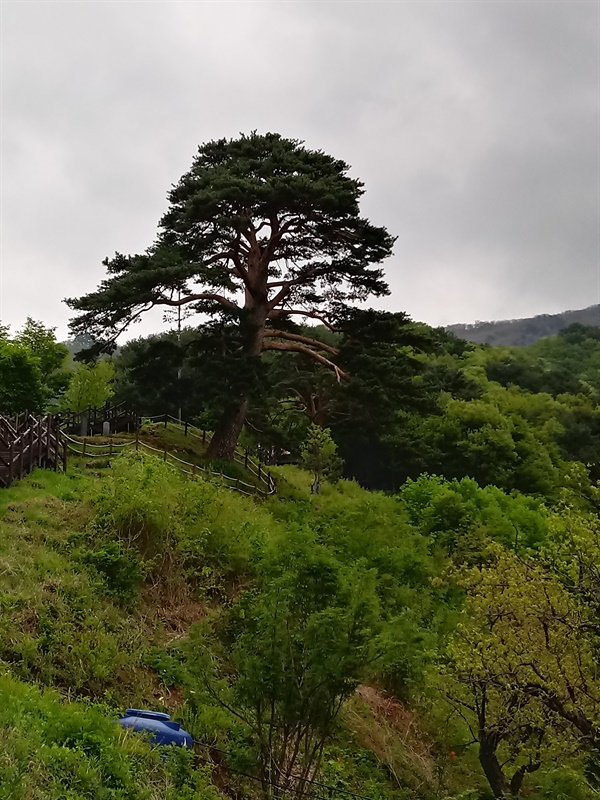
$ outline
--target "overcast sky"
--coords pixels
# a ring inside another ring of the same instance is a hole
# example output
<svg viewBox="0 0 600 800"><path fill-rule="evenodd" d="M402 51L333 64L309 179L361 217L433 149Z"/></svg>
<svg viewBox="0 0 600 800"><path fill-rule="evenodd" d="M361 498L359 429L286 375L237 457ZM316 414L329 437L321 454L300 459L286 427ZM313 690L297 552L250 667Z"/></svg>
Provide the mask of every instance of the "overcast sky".
<svg viewBox="0 0 600 800"><path fill-rule="evenodd" d="M105 273L100 261L108 254L142 252L152 243L170 185L188 169L197 146L207 140L256 130L281 132L347 161L366 186L363 213L399 237L386 271L392 292L382 305L435 325L517 317L584 307L600 301L600 3L596 0L502 0L390 2L297 1L192 2L1 0L1 252L0 319L16 328L30 315L56 326L63 337L70 312L61 300L92 291ZM131 330L136 335L161 328L160 315Z"/></svg>

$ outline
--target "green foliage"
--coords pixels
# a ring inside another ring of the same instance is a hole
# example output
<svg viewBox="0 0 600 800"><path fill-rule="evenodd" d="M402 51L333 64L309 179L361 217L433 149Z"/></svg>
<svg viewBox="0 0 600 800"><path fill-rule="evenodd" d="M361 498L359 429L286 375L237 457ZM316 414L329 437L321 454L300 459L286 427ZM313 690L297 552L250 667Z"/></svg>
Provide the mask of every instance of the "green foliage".
<svg viewBox="0 0 600 800"><path fill-rule="evenodd" d="M130 548L125 548L121 542L108 540L97 544L93 549L84 549L78 552L78 556L85 565L93 569L102 579L108 592L120 600L127 602L131 602L137 597L139 589L146 576L146 572L137 553Z"/></svg>
<svg viewBox="0 0 600 800"><path fill-rule="evenodd" d="M0 328L0 410L9 414L22 412L28 410L34 413L41 413L49 402L55 400L64 392L70 374L66 368L68 349L56 341L55 329L49 328L29 317L22 329L10 340L8 328Z"/></svg>
<svg viewBox="0 0 600 800"><path fill-rule="evenodd" d="M57 694L22 684L6 676L0 676L0 739L3 748L0 757L0 799L5 800L24 800L33 797L43 800L81 800L92 797L98 800L148 800L161 797L171 800L216 798L217 794L205 772L193 769L191 754L177 753L166 761L162 760L158 751L149 747L141 737L124 733L116 724L109 710L62 702Z"/></svg>
<svg viewBox="0 0 600 800"><path fill-rule="evenodd" d="M102 407L113 395L112 383L114 376L114 367L111 362L102 360L93 365L79 364L72 375L68 388L63 399L63 405L66 410L81 412L91 408Z"/></svg>
<svg viewBox="0 0 600 800"><path fill-rule="evenodd" d="M266 531L274 527L272 520L255 508L253 502L201 480L187 480L174 468L155 457L133 452L115 459L110 476L103 484L96 500L96 527L105 536L116 536L135 565L138 558L155 578L172 576L177 581L181 576L208 590L217 590L230 574L240 576L253 571L252 562L254 553L264 540Z"/></svg>
<svg viewBox="0 0 600 800"><path fill-rule="evenodd" d="M458 579L467 592L466 607L448 647L446 666L442 669L440 685L449 702L465 721L479 749L480 762L496 796L502 796L516 780L517 793L524 778L561 752L577 752L578 744L597 747L599 717L597 670L588 612L550 575L534 562L525 562L497 547L494 560L488 567L463 570ZM513 764L514 772L510 780L506 774L507 764Z"/></svg>
<svg viewBox="0 0 600 800"><path fill-rule="evenodd" d="M484 558L490 539L523 553L537 551L545 542L548 530L547 516L543 504L538 500L520 495L509 495L494 486L481 487L471 478L449 481L439 477L423 475L416 481L408 480L397 495L411 523L427 536L432 538L452 555L457 562L478 560Z"/></svg>
<svg viewBox="0 0 600 800"><path fill-rule="evenodd" d="M227 639L232 641L230 663L235 675L228 705L248 726L255 744L259 773L262 781L295 786L298 780L306 779L320 763L325 742L331 734L343 701L350 696L361 678L366 675L374 654L374 638L379 626L379 610L374 588L374 575L360 567L344 567L310 535L299 533L275 543L261 565L262 590L247 592L232 608L226 631Z"/></svg>
<svg viewBox="0 0 600 800"><path fill-rule="evenodd" d="M313 483L311 489L313 493L319 494L321 490L321 481L326 480L333 483L340 478L343 463L337 454L337 447L331 436L329 428L322 428L316 425L311 425L308 431L307 438L303 446L301 463L305 469L313 473Z"/></svg>
<svg viewBox="0 0 600 800"><path fill-rule="evenodd" d="M44 384L45 402L56 401L64 393L69 381L70 373L66 366L70 353L64 344L57 342L54 328L47 328L40 322L28 317L25 324L15 337L15 341L26 347L37 358L43 384Z"/></svg>
<svg viewBox="0 0 600 800"><path fill-rule="evenodd" d="M0 339L0 409L5 413L9 414L18 413L28 409L34 412L42 410L45 397L43 382L39 366L39 361L25 345Z"/></svg>

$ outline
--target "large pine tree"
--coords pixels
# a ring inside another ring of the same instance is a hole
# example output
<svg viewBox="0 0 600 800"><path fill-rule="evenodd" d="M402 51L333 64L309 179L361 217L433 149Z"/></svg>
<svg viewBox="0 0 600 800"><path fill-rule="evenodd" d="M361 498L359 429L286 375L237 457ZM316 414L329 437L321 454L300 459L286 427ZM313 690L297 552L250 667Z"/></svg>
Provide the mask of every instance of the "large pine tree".
<svg viewBox="0 0 600 800"><path fill-rule="evenodd" d="M348 176L349 165L322 152L307 149L301 142L272 134L253 134L234 140L221 139L201 145L190 169L168 193L170 206L160 222L158 238L145 254L105 259L108 275L96 292L66 302L80 314L70 323L74 333L87 332L109 346L132 321L154 306L185 307L196 313L224 317L238 328L240 354L250 373L262 352L269 350L299 352L334 370L338 378L345 377L335 363L336 349L298 331L295 322L315 319L329 325L354 302L363 302L368 296L388 294L380 263L391 253L394 240L385 228L374 226L358 212L364 184ZM248 395L241 390L224 405L222 420L211 442L210 455L231 458L248 409Z"/></svg>

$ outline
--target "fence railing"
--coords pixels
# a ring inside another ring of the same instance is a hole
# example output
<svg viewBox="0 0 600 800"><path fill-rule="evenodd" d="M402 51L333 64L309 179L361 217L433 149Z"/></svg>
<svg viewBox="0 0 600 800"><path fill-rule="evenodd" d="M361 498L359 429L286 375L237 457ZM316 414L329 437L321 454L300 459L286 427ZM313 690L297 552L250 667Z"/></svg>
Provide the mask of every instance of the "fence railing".
<svg viewBox="0 0 600 800"><path fill-rule="evenodd" d="M86 428L84 436L89 432L101 434L103 430L104 423L109 422L111 433L123 431L133 431L140 425L140 419L137 411L124 402L113 406L107 406L96 408L91 407L83 411L77 412L64 412L60 413L61 428L70 432L79 431L82 425Z"/></svg>
<svg viewBox="0 0 600 800"><path fill-rule="evenodd" d="M19 419L0 417L0 487L8 487L16 480L28 474L36 467L43 467L58 470L60 465L66 470L67 449L66 443L62 441L60 429L57 420L50 415L38 418L30 414L26 419L19 415Z"/></svg>
<svg viewBox="0 0 600 800"><path fill-rule="evenodd" d="M139 434L142 417L124 403L117 405L77 412L70 412L52 416L36 417L26 412L9 417L0 415L0 486L9 486L14 480L27 474L36 466L58 469L61 464L66 469L67 453L92 457L110 457L129 448L157 453L180 470L193 476L200 475L212 480L218 479L225 486L246 495L268 496L276 493L276 483L268 469L247 450L236 448L232 462L241 466L257 480L255 485L211 468L183 460L166 449L155 448L140 439ZM87 431L100 432L107 421L112 432L126 429L135 431L135 441L120 443L96 444L89 442L87 437L75 438L67 433L84 423ZM182 431L185 436L210 444L212 433L167 414L145 417L149 421L173 426Z"/></svg>
<svg viewBox="0 0 600 800"><path fill-rule="evenodd" d="M248 449L236 448L234 454L233 461L243 467L257 478L258 482L264 485L264 494L274 494L276 490L276 484L271 474L261 461L250 454ZM169 414L142 417L156 423L162 423L166 427L170 424L183 432L184 436L195 438L205 444L210 444L213 434L204 429L199 428L191 423L182 421Z"/></svg>
<svg viewBox="0 0 600 800"><path fill-rule="evenodd" d="M135 440L124 442L112 442L97 444L89 441L88 437L80 438L74 438L62 431L61 437L70 453L77 456L91 458L110 458L125 452L148 452L157 456L182 472L193 477L202 477L208 480L220 482L224 487L248 496L261 496L265 497L275 493L276 489L275 483L270 473L264 470L256 473L261 485L247 483L241 479L228 475L222 471L217 471L208 466L204 466L182 459L175 455L166 448L161 449L152 446L140 439L138 431Z"/></svg>

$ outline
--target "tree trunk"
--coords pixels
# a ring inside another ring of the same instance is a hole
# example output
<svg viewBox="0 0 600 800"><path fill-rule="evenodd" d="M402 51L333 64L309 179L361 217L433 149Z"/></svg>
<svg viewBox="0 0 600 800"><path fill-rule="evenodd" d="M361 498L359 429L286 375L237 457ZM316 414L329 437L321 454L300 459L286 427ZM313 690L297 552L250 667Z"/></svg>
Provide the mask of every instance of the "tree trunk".
<svg viewBox="0 0 600 800"><path fill-rule="evenodd" d="M237 405L230 408L225 411L217 429L214 434L210 442L207 452L208 458L216 458L233 461L236 446L246 417L249 405L248 400L242 399Z"/></svg>
<svg viewBox="0 0 600 800"><path fill-rule="evenodd" d="M529 764L521 766L515 773L512 778L510 784L510 791L513 796L518 796L521 790L525 775L537 771L541 766L541 762L536 762L534 763L530 762Z"/></svg>
<svg viewBox="0 0 600 800"><path fill-rule="evenodd" d="M496 748L493 743L480 738L479 755L479 760L495 798L501 798L506 797L508 793L508 784L496 754Z"/></svg>

